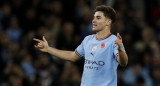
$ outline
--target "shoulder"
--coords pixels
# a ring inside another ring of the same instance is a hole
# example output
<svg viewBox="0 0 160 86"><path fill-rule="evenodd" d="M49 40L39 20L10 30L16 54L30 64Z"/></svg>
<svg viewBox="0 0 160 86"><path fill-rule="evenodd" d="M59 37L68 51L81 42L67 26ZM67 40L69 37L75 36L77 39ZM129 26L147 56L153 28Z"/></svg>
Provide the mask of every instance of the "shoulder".
<svg viewBox="0 0 160 86"><path fill-rule="evenodd" d="M112 34L110 38L113 40L116 40L117 38L117 36L113 34Z"/></svg>
<svg viewBox="0 0 160 86"><path fill-rule="evenodd" d="M113 34L109 37L110 42L114 45L115 43L116 38L117 40L117 36Z"/></svg>
<svg viewBox="0 0 160 86"><path fill-rule="evenodd" d="M82 42L83 43L85 43L95 38L95 34L91 35L89 35L84 38Z"/></svg>
<svg viewBox="0 0 160 86"><path fill-rule="evenodd" d="M93 34L91 35L89 35L84 38L84 40L88 40L92 39L97 35Z"/></svg>

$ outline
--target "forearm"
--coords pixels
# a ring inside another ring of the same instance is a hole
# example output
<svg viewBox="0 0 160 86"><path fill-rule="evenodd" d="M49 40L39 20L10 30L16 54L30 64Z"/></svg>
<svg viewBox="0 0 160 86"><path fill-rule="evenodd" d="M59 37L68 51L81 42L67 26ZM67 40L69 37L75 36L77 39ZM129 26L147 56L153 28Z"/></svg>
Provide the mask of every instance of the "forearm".
<svg viewBox="0 0 160 86"><path fill-rule="evenodd" d="M119 59L117 60L119 60L119 64L122 66L127 66L128 62L128 57L126 53L123 49L124 48L122 48L118 50L119 55Z"/></svg>
<svg viewBox="0 0 160 86"><path fill-rule="evenodd" d="M72 51L68 51L60 50L50 47L48 47L47 50L47 52L61 59L75 62L78 58L79 57L75 57L75 53Z"/></svg>

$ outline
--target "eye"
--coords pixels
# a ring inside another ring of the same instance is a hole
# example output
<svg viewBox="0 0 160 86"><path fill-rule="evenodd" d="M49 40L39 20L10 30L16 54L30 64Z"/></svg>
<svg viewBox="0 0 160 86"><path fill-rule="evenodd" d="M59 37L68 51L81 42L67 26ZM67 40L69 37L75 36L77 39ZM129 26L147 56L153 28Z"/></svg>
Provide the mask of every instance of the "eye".
<svg viewBox="0 0 160 86"><path fill-rule="evenodd" d="M101 19L102 18L98 16L97 19Z"/></svg>

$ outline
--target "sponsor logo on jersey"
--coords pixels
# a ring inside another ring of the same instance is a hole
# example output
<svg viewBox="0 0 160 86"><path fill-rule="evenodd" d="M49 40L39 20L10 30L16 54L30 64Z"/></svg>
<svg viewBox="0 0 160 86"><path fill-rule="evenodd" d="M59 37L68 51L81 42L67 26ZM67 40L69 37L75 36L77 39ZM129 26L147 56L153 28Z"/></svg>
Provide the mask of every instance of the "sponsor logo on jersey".
<svg viewBox="0 0 160 86"><path fill-rule="evenodd" d="M105 65L105 62L103 61L94 61L86 59L85 58L85 63L83 64L85 64L97 65L101 66Z"/></svg>
<svg viewBox="0 0 160 86"><path fill-rule="evenodd" d="M99 68L104 66L105 64L105 62L103 61L96 61L85 59L85 61L84 65L85 63L84 68L87 69L99 70Z"/></svg>

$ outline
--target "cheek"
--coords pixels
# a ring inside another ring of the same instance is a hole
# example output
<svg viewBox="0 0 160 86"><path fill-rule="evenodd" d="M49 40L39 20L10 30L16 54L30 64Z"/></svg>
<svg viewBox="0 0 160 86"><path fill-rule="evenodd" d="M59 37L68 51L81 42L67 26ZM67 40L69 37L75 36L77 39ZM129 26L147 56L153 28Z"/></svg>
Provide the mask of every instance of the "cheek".
<svg viewBox="0 0 160 86"><path fill-rule="evenodd" d="M104 27L106 24L104 22L100 22L99 25L99 26Z"/></svg>

